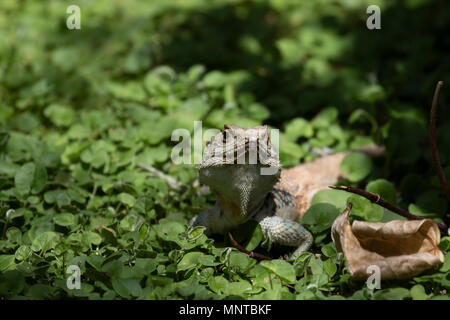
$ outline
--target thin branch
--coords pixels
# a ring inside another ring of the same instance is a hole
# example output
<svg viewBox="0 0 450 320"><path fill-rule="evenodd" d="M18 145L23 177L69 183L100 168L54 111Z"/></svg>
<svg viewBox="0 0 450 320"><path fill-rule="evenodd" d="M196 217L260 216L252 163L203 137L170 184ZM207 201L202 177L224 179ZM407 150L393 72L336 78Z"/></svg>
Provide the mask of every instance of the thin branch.
<svg viewBox="0 0 450 320"><path fill-rule="evenodd" d="M147 166L142 164L137 164L136 167L142 170L146 171L150 173L152 177L161 178L159 179L165 180L169 187L175 190L181 190L183 186L179 181L172 177L160 171L155 168Z"/></svg>
<svg viewBox="0 0 450 320"><path fill-rule="evenodd" d="M406 210L396 206L382 199L380 195L363 190L358 188L347 186L329 186L330 188L340 190L346 191L352 193L357 194L364 197L374 203L389 210L398 214L410 220L422 220L426 218L418 216L412 214ZM448 228L445 223L437 223L438 227L446 234Z"/></svg>
<svg viewBox="0 0 450 320"><path fill-rule="evenodd" d="M436 117L439 97L440 95L440 91L443 85L443 81L439 81L436 86L433 98L432 103L430 118L430 126L429 131L430 137L430 141L432 156L434 167L448 201L450 201L450 189L445 176L440 160L437 146L436 137Z"/></svg>
<svg viewBox="0 0 450 320"><path fill-rule="evenodd" d="M273 260L272 258L250 251L246 249L237 242L232 236L230 232L228 232L228 235L234 247L235 247L240 251L247 254L247 255L258 260Z"/></svg>

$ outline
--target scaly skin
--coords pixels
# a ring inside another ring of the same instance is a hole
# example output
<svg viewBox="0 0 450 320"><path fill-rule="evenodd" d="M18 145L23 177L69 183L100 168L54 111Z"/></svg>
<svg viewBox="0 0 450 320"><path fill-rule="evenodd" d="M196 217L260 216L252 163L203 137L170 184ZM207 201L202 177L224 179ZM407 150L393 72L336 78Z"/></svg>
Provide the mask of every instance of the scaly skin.
<svg viewBox="0 0 450 320"><path fill-rule="evenodd" d="M297 222L299 216L298 209L293 194L280 188L273 188L280 178L281 168L277 155L270 142L269 134L266 126L260 126L248 129L244 129L233 125L225 125L224 130L215 136L207 146L204 159L199 166L200 182L208 185L218 198L215 206L197 215L189 222L189 226L204 226L206 235L217 234L224 234L251 219L258 221L261 226L264 238L281 245L296 247L290 258L294 258L311 247L313 240L312 234ZM257 153L258 157L252 157Z"/></svg>

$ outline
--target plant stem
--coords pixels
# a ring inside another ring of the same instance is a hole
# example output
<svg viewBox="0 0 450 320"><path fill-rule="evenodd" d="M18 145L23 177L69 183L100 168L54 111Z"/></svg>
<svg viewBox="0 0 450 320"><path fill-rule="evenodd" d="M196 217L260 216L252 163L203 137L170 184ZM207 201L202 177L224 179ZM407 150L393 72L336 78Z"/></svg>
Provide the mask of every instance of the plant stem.
<svg viewBox="0 0 450 320"><path fill-rule="evenodd" d="M152 177L155 177L160 179L165 180L169 187L173 189L178 191L183 189L183 185L178 181L174 178L160 171L155 168L147 166L142 164L139 164L135 166L140 169L150 173Z"/></svg>
<svg viewBox="0 0 450 320"><path fill-rule="evenodd" d="M380 195L363 190L358 188L347 186L329 186L330 188L340 190L346 191L352 193L357 194L364 197L374 203L389 210L398 214L410 220L422 220L426 218L418 216L412 214L406 210L396 206L382 199ZM446 234L448 228L445 223L437 223L438 227Z"/></svg>
<svg viewBox="0 0 450 320"><path fill-rule="evenodd" d="M445 176L440 160L437 146L436 137L436 117L439 97L440 95L440 91L443 85L443 81L438 81L433 97L431 110L430 117L430 126L429 130L431 150L434 167L439 179L442 186L445 194L448 201L450 201L450 189Z"/></svg>
<svg viewBox="0 0 450 320"><path fill-rule="evenodd" d="M272 258L250 251L249 251L239 244L232 236L230 232L228 232L228 235L234 247L235 247L240 251L249 255L249 256L258 260L273 260Z"/></svg>

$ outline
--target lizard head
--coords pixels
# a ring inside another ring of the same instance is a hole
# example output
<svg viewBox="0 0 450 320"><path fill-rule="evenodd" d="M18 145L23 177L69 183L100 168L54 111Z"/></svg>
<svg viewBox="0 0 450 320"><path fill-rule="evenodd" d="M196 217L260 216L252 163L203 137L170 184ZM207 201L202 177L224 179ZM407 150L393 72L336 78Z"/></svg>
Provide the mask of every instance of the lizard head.
<svg viewBox="0 0 450 320"><path fill-rule="evenodd" d="M217 134L207 145L203 161L198 166L201 183L208 185L217 196L220 207L225 214L230 214L235 221L243 220L260 208L265 198L279 179L280 175L280 165L278 156L271 143L267 126L258 126L246 129L233 125L225 125L224 130Z"/></svg>

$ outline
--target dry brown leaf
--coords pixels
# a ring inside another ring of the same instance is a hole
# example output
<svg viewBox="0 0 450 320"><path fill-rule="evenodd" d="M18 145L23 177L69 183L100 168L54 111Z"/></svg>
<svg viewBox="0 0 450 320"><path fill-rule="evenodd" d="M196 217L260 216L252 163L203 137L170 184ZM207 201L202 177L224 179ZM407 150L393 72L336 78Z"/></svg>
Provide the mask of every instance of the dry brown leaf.
<svg viewBox="0 0 450 320"><path fill-rule="evenodd" d="M332 238L338 251L343 252L350 272L353 279L367 279L372 273L367 273L367 268L372 265L376 265L380 268L382 280L397 279L406 279L417 275L429 268L444 262L444 255L438 247L440 240L440 234L437 224L430 219L408 221L396 220L385 223L356 221L350 227L349 214L351 207L347 207L335 220L332 227Z"/></svg>

